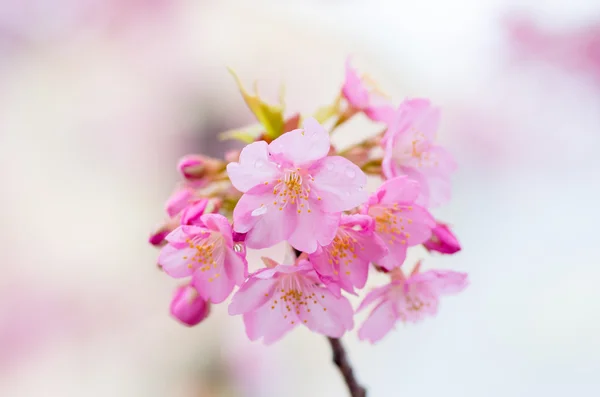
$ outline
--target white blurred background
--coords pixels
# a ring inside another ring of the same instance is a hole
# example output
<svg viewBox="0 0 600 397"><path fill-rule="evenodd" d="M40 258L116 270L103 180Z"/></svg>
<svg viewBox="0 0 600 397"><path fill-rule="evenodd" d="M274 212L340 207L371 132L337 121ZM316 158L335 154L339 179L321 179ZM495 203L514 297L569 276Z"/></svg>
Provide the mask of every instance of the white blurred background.
<svg viewBox="0 0 600 397"><path fill-rule="evenodd" d="M343 337L360 380L369 388L369 396L527 396L600 395L600 310L598 234L600 191L600 5L596 0L552 1L310 1L88 0L3 0L0 5L0 173L3 188L0 197L0 396L214 397L347 396L346 388L332 363L325 338L299 328L269 349L246 340L241 319L228 317L225 304L215 307L210 318L194 329L183 327L169 317L168 306L175 283L155 268L157 252L145 242L149 232L161 220L163 203L176 181L175 161L189 151L221 155L227 144L215 141L215 133L253 121L225 68L231 65L247 84L258 78L263 95L275 99L278 85L285 81L288 109L308 112L330 101L342 85L345 56L352 54L355 66L374 77L398 104L406 96L426 96L444 109L441 137L460 162L452 202L434 214L453 225L464 248L457 256L427 258L424 266L469 271L472 285L463 294L443 300L439 316L416 326L400 326L375 347L358 341L355 331ZM358 139L368 124L360 120L342 131L340 141Z"/></svg>

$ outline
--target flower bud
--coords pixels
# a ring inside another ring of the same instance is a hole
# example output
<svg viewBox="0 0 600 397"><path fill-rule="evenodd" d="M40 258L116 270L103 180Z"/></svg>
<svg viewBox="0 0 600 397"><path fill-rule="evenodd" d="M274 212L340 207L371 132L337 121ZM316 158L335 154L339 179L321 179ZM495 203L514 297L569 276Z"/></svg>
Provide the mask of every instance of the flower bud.
<svg viewBox="0 0 600 397"><path fill-rule="evenodd" d="M436 226L432 231L432 235L429 240L423 243L424 247L429 251L436 251L445 254L453 254L461 250L461 246L457 239L451 231L447 225L438 222Z"/></svg>
<svg viewBox="0 0 600 397"><path fill-rule="evenodd" d="M186 155L180 159L177 166L178 170L183 177L187 179L197 179L203 177L205 172L205 160L203 156L195 155Z"/></svg>
<svg viewBox="0 0 600 397"><path fill-rule="evenodd" d="M210 176L216 175L224 170L226 165L222 160L200 155L186 155L180 159L177 167L181 175L188 180L198 180Z"/></svg>
<svg viewBox="0 0 600 397"><path fill-rule="evenodd" d="M162 246L165 242L165 238L170 232L170 230L163 228L161 228L151 234L148 240L149 243L155 246Z"/></svg>
<svg viewBox="0 0 600 397"><path fill-rule="evenodd" d="M182 211L189 206L190 202L193 197L194 193L191 189L187 188L183 188L175 191L168 199L165 205L165 209L167 213L170 217L174 217Z"/></svg>
<svg viewBox="0 0 600 397"><path fill-rule="evenodd" d="M181 225L191 225L198 221L201 215L203 215L205 212L209 203L209 199L201 199L194 202L184 209L182 213L181 220Z"/></svg>
<svg viewBox="0 0 600 397"><path fill-rule="evenodd" d="M198 324L208 316L210 309L210 303L203 300L193 286L189 285L184 285L177 288L170 306L171 315L184 324L188 326L193 326Z"/></svg>

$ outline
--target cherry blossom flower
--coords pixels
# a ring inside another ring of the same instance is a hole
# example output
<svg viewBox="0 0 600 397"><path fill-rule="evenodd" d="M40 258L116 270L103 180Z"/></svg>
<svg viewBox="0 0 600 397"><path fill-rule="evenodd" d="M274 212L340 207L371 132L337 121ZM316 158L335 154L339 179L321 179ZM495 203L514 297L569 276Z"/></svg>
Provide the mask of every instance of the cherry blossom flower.
<svg viewBox="0 0 600 397"><path fill-rule="evenodd" d="M210 309L210 303L201 298L196 289L192 285L188 284L177 288L171 303L170 308L171 315L187 326L193 326L198 324L208 316Z"/></svg>
<svg viewBox="0 0 600 397"><path fill-rule="evenodd" d="M375 121L386 121L393 117L394 110L384 99L384 94L378 89L370 78L366 77L361 78L353 67L351 66L350 59L346 60L346 71L345 80L342 89L342 96L347 100L353 112L362 111L371 119Z"/></svg>
<svg viewBox="0 0 600 397"><path fill-rule="evenodd" d="M241 243L234 243L232 237L232 230L228 220L224 216L217 214L203 214L196 225L181 225L166 237L168 244L162 248L158 262L165 272L175 278L182 278L192 276L192 284L204 300L209 300L213 303L219 303L226 299L236 285L241 285L247 274L247 265L244 248Z"/></svg>
<svg viewBox="0 0 600 397"><path fill-rule="evenodd" d="M382 163L382 167L385 177L389 179L401 175L407 175L421 184L421 194L416 202L427 207L441 205L450 199L451 190L450 179L451 173L455 171L456 165L451 155L442 147L434 144L435 134L438 128L440 116L439 110L431 106L430 102L425 99L410 99L401 104L394 117L388 122L388 128L383 140L385 147L385 153Z"/></svg>
<svg viewBox="0 0 600 397"><path fill-rule="evenodd" d="M458 240L447 225L437 222L436 227L432 231L430 239L423 243L423 244L428 251L436 251L445 254L454 254L462 249Z"/></svg>
<svg viewBox="0 0 600 397"><path fill-rule="evenodd" d="M243 314L247 336L252 340L262 339L266 345L278 340L297 325L303 324L312 331L332 337L340 337L347 331L353 329L353 310L348 300L344 296L337 297L325 287L321 285L312 265L308 261L302 260L295 265L281 265L270 259L263 258L268 267L251 275L234 296L229 308L229 314L234 315Z"/></svg>
<svg viewBox="0 0 600 397"><path fill-rule="evenodd" d="M416 323L428 316L433 316L437 313L440 296L457 293L463 290L467 285L467 274L458 272L432 270L419 273L420 264L419 262L409 277L405 277L400 269L395 269L392 273L392 281L387 285L375 289L368 294L356 311L361 311L375 302L378 302L358 332L359 338L373 343L381 339L393 328L397 321Z"/></svg>
<svg viewBox="0 0 600 397"><path fill-rule="evenodd" d="M354 164L341 156L327 156L330 149L329 136L323 127L313 117L304 121L304 128L287 132L269 144L263 141L251 143L242 150L239 162L227 164L227 172L234 187L244 193L233 211L234 231L246 234L246 245L251 248L266 248L286 239L295 249L310 253L314 252L318 246L330 244L336 232L341 211L349 210L363 203L368 195L364 188L367 176Z"/></svg>
<svg viewBox="0 0 600 397"><path fill-rule="evenodd" d="M432 230L436 224L434 219L425 208L414 203L419 194L419 183L404 176L385 181L376 192L369 199L364 212L373 218L375 222L375 234L381 238L388 248L388 253L376 263L388 270L401 266L405 259L408 247L421 244L430 238Z"/></svg>
<svg viewBox="0 0 600 397"><path fill-rule="evenodd" d="M343 216L333 241L327 246L319 247L315 253L309 255L310 261L323 281L329 285L331 290L339 296L341 288L351 293L355 293L354 288L363 288L367 280L369 264L383 257L388 251L386 246L377 235L373 233L374 222L371 216L356 214Z"/></svg>

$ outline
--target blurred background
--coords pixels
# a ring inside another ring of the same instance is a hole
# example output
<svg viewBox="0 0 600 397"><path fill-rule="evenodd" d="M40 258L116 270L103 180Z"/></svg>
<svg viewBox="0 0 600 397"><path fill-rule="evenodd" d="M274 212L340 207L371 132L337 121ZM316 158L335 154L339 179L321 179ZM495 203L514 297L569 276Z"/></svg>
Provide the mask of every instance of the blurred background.
<svg viewBox="0 0 600 397"><path fill-rule="evenodd" d="M216 133L253 122L225 66L232 66L247 85L258 79L262 94L274 102L280 83L285 82L287 110L307 112L330 102L342 86L345 56L352 55L355 66L373 76L397 104L406 96L428 97L444 110L440 138L458 159L453 201L434 214L453 225L464 249L458 256L427 258L425 266L470 272L471 285L463 294L443 300L439 315L417 326L400 326L375 346L359 342L355 331L343 337L360 380L369 388L369 396L525 396L600 395L600 259L597 227L600 221L600 3L592 0L554 1L469 0L404 2L373 0L338 1L66 0L3 0L0 4L0 208L0 396L218 397L347 396L346 388L331 361L326 339L299 328L271 348L247 341L240 317L228 317L225 305L214 306L210 319L195 328L185 328L167 315L175 282L156 269L157 251L146 243L148 233L162 220L163 204L177 181L176 160L185 153L202 152L220 157L231 144L217 141ZM360 118L338 132L339 140L357 140L371 126Z"/></svg>

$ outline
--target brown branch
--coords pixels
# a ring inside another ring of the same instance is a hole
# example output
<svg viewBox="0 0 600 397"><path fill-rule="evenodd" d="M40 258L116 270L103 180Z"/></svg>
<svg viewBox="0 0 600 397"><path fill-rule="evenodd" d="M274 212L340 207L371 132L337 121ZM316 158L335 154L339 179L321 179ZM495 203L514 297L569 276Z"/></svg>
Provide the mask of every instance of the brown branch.
<svg viewBox="0 0 600 397"><path fill-rule="evenodd" d="M363 386L359 384L354 374L353 369L349 361L344 347L340 339L328 337L328 340L332 349L333 356L332 357L333 361L341 373L348 388L351 397L366 397L366 390ZM297 258L303 253L295 249L294 252Z"/></svg>
<svg viewBox="0 0 600 397"><path fill-rule="evenodd" d="M333 361L340 371L343 376L351 397L366 397L366 389L361 385L358 382L354 375L352 367L348 360L346 352L340 339L328 337L328 340L331 346L333 353Z"/></svg>

